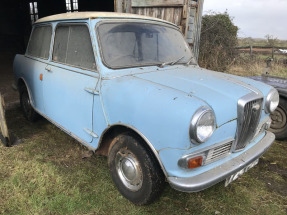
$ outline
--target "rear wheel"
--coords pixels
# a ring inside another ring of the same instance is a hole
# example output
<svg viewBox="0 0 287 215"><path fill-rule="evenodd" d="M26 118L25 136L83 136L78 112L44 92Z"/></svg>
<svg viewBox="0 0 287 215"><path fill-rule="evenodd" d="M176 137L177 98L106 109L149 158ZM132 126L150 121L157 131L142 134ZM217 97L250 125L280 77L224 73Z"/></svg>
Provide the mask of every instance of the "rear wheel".
<svg viewBox="0 0 287 215"><path fill-rule="evenodd" d="M135 204L140 205L145 205L150 203L160 196L162 190L164 185L164 176L158 164L153 155L149 150L144 147L143 142L135 136L131 134L121 134L115 138L110 148L108 156L108 162L110 170L111 175L114 182L121 194L126 198Z"/></svg>
<svg viewBox="0 0 287 215"><path fill-rule="evenodd" d="M4 146L6 147L10 147L11 145L8 139L9 138L7 138L3 136L2 135L0 132L0 139Z"/></svg>
<svg viewBox="0 0 287 215"><path fill-rule="evenodd" d="M272 123L271 124L270 131L274 133L276 135L276 139L281 140L287 138L287 100L282 98L280 98L280 101L278 106L275 111L271 114Z"/></svg>
<svg viewBox="0 0 287 215"><path fill-rule="evenodd" d="M31 104L31 101L26 87L25 86L21 86L19 91L20 97L20 102L22 110L26 119L32 122L36 120L38 117L38 115L33 108Z"/></svg>

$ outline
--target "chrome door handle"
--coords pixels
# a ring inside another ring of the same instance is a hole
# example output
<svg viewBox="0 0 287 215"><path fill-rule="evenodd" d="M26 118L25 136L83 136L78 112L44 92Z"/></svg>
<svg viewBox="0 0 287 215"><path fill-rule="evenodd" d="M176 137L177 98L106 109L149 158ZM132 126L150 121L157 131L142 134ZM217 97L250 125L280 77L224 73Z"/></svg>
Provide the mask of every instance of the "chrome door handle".
<svg viewBox="0 0 287 215"><path fill-rule="evenodd" d="M51 72L51 67L46 67L45 70L48 70L46 71Z"/></svg>

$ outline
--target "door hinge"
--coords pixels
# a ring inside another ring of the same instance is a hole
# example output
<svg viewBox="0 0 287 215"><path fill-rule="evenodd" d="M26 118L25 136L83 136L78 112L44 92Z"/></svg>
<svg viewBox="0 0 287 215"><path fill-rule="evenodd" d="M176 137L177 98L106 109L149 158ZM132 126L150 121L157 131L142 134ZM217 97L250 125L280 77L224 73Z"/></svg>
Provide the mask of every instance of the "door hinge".
<svg viewBox="0 0 287 215"><path fill-rule="evenodd" d="M98 135L92 131L86 128L84 128L84 131L88 133L90 135L95 138L98 138Z"/></svg>
<svg viewBox="0 0 287 215"><path fill-rule="evenodd" d="M99 95L99 91L95 90L97 89L87 88L85 88L83 89L89 93L93 94L94 95Z"/></svg>

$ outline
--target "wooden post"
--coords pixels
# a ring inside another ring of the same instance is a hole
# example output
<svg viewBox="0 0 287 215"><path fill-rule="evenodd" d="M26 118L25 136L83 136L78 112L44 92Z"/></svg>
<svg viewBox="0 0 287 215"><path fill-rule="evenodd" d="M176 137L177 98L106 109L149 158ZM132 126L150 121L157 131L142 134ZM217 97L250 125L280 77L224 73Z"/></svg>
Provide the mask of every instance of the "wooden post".
<svg viewBox="0 0 287 215"><path fill-rule="evenodd" d="M274 46L272 46L272 59L274 59Z"/></svg>
<svg viewBox="0 0 287 215"><path fill-rule="evenodd" d="M4 98L1 94L0 92L0 134L1 140L5 146L10 146L10 139L8 130L6 122L5 113L5 109Z"/></svg>
<svg viewBox="0 0 287 215"><path fill-rule="evenodd" d="M253 52L253 48L251 44L250 46L250 56L252 59Z"/></svg>

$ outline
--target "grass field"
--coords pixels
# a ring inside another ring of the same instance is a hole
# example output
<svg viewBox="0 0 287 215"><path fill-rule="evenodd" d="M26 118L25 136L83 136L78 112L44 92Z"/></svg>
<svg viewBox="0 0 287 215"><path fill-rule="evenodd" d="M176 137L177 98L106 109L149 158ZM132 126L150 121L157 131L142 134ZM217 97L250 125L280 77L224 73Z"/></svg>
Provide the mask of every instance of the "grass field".
<svg viewBox="0 0 287 215"><path fill-rule="evenodd" d="M259 164L225 189L223 182L202 192L189 194L176 191L172 189L167 185L161 198L153 204L141 207L135 206L125 199L116 189L109 175L106 158L101 156L94 156L87 158L81 158L88 152L85 148L46 120L42 119L32 124L23 118L19 107L6 111L10 130L23 140L23 144L9 148L0 146L0 167L1 171L0 178L0 214L124 214L215 214L219 213L224 214L285 214L287 210L287 159L286 155L287 147L287 142L275 142L271 149L262 157Z"/></svg>
<svg viewBox="0 0 287 215"><path fill-rule="evenodd" d="M246 46L250 45L255 46L270 46L270 43L269 45L266 39L262 39L258 38L259 39L253 38L238 38L238 46ZM276 39L274 45L280 47L287 47L287 40L282 40Z"/></svg>
<svg viewBox="0 0 287 215"><path fill-rule="evenodd" d="M287 141L276 141L270 149L260 160L259 164L225 188L223 182L204 191L197 193L183 193L174 190L167 184L160 199L148 206L134 206L119 193L112 182L107 165L107 159L102 156L86 157L87 149L82 146L59 129L44 119L41 119L34 123L28 122L21 113L20 107L16 106L6 112L9 130L23 140L22 144L9 148L0 145L0 214L103 214L220 214L287 214ZM228 72L246 76L245 69L235 65ZM278 74L286 74L283 67L283 71L278 70ZM254 75L260 72L254 68Z"/></svg>
<svg viewBox="0 0 287 215"><path fill-rule="evenodd" d="M256 60L252 61L249 61L247 57L241 58L239 62L234 64L227 69L226 73L232 74L240 76L256 76L260 75L265 71L266 71L266 64L262 56L258 56ZM287 66L285 66L281 64L277 64L273 63L270 69L267 70L268 71L270 75L280 77L287 78Z"/></svg>

